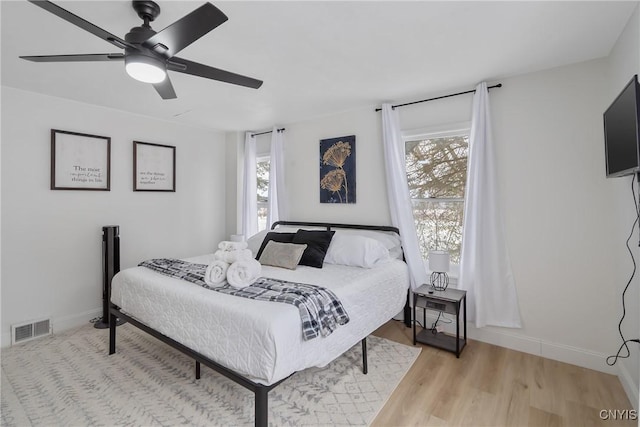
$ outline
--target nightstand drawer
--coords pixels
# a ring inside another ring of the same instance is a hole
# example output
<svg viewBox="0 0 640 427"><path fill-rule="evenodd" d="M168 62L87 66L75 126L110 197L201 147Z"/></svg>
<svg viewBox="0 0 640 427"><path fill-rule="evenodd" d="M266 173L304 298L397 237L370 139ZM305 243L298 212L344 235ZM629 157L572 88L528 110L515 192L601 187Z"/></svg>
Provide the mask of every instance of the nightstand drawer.
<svg viewBox="0 0 640 427"><path fill-rule="evenodd" d="M438 300L420 295L417 295L416 302L416 307L423 308L440 311L450 314L457 314L457 303L455 302L440 300Z"/></svg>

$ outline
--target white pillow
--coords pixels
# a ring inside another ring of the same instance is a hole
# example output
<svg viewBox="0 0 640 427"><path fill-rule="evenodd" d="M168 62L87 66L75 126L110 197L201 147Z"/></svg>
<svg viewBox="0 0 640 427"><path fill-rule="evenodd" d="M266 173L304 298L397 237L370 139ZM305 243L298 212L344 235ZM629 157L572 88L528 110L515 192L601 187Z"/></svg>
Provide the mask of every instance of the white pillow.
<svg viewBox="0 0 640 427"><path fill-rule="evenodd" d="M337 264L367 268L371 268L390 259L389 251L380 241L368 237L351 234L336 232L328 249L324 262L330 264Z"/></svg>
<svg viewBox="0 0 640 427"><path fill-rule="evenodd" d="M247 247L252 253L254 258L255 258L263 242L265 237L269 230L262 230L247 239Z"/></svg>
<svg viewBox="0 0 640 427"><path fill-rule="evenodd" d="M399 235L395 233L375 230L345 229L337 229L335 236L339 234L353 236L364 236L378 241L383 244L384 247L389 250L390 258L398 259L402 259L402 253L401 241Z"/></svg>

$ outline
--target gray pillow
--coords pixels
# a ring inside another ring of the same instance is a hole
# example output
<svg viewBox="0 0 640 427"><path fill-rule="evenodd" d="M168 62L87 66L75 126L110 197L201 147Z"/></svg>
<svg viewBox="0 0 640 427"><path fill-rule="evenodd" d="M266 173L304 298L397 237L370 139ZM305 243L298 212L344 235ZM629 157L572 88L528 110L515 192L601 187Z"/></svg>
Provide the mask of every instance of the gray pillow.
<svg viewBox="0 0 640 427"><path fill-rule="evenodd" d="M307 246L306 244L281 243L276 241L269 240L263 250L258 261L263 265L278 267L295 270Z"/></svg>

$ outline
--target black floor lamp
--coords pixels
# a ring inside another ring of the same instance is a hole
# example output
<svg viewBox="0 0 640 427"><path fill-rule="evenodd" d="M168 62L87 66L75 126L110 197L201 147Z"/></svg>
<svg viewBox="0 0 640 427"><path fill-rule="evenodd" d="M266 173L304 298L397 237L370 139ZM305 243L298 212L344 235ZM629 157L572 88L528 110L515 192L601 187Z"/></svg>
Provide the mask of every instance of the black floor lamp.
<svg viewBox="0 0 640 427"><path fill-rule="evenodd" d="M105 329L109 327L109 305L111 293L111 282L116 273L120 271L120 257L119 226L103 226L102 251L103 259L102 263L103 277L103 314L102 319L94 324L94 328ZM126 322L122 319L118 319L116 323L118 326Z"/></svg>

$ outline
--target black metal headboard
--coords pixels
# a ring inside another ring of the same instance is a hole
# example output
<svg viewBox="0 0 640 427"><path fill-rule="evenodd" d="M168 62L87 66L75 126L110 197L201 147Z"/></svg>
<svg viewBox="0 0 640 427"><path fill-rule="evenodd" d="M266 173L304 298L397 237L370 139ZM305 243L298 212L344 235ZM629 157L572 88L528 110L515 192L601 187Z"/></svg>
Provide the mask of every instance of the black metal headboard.
<svg viewBox="0 0 640 427"><path fill-rule="evenodd" d="M354 224L344 224L334 223L314 222L291 221L277 221L272 224L271 229L275 229L278 225L287 226L317 227L326 228L329 232L332 228L351 229L371 230L378 231L392 232L400 235L398 228L391 226L364 225Z"/></svg>

